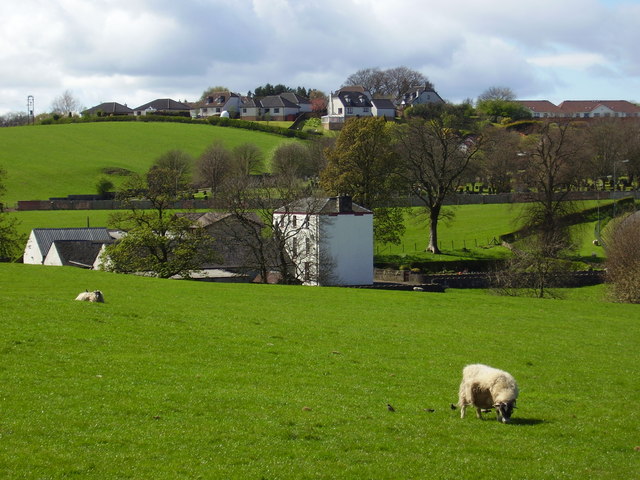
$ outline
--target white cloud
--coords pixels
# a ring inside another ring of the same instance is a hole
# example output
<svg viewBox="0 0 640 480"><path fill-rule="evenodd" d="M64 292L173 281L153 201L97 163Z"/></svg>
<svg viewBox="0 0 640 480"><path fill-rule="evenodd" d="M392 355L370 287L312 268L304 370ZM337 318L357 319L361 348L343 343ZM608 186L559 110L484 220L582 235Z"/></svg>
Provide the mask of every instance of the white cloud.
<svg viewBox="0 0 640 480"><path fill-rule="evenodd" d="M557 67L575 69L585 69L598 66L603 66L606 64L606 60L603 55L595 53L585 52L578 52L576 53L562 53L529 58L527 62L539 67Z"/></svg>
<svg viewBox="0 0 640 480"><path fill-rule="evenodd" d="M456 101L475 96L491 85L507 85L523 97L544 98L578 91L574 82L581 81L580 91L594 90L590 97L633 98L640 78L640 30L636 26L640 4L599 0L539 0L535 5L507 0L454 0L431 4L418 0L90 0L25 0L0 3L0 113L24 108L26 95L35 94L40 111L46 110L57 95L70 88L87 107L110 100L136 105L161 97L196 99L207 86L222 84L242 93L269 82L335 91L350 74L361 68L406 66L423 72L434 84L443 97Z"/></svg>

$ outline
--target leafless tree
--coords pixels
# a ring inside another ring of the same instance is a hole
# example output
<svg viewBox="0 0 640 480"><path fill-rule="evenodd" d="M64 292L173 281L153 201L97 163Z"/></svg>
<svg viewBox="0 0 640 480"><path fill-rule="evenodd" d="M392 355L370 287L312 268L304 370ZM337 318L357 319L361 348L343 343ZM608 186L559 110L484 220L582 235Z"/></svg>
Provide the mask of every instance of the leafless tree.
<svg viewBox="0 0 640 480"><path fill-rule="evenodd" d="M469 137L447 123L447 116L443 109L443 114L435 116L429 119L413 118L406 124L397 129L396 136L398 149L402 163L402 173L413 194L420 199L428 211L429 217L429 240L426 250L436 254L441 253L438 244L438 224L446 197L457 189L463 174L479 150L481 143L481 136Z"/></svg>
<svg viewBox="0 0 640 480"><path fill-rule="evenodd" d="M199 182L203 187L211 189L211 196L215 199L220 188L231 172L233 163L233 156L231 152L225 148L222 143L216 142L207 147L197 160L196 166Z"/></svg>
<svg viewBox="0 0 640 480"><path fill-rule="evenodd" d="M309 196L310 193L301 182L276 175L268 177L259 177L234 174L225 184L224 190L221 194L225 208L234 218L239 226L235 240L240 245L250 252L246 262L246 268L258 272L263 282L267 282L271 272L277 271L280 283L298 283L295 253L290 247L290 243L299 230L304 227L305 222L296 218L296 225L290 224L283 225L273 223L273 213L277 208L293 204L298 199ZM294 221L292 216L288 221Z"/></svg>
<svg viewBox="0 0 640 480"><path fill-rule="evenodd" d="M477 100L478 102L492 100L497 100L512 101L516 99L516 95L511 88L503 86L493 86L488 88L479 95Z"/></svg>
<svg viewBox="0 0 640 480"><path fill-rule="evenodd" d="M402 66L383 70L378 67L362 69L350 75L344 82L343 87L349 86L360 85L366 89L374 96L389 96L393 98L397 98L404 93L409 90L411 86L420 85L429 88L433 88L433 84L420 72Z"/></svg>
<svg viewBox="0 0 640 480"><path fill-rule="evenodd" d="M585 173L596 179L604 179L611 176L615 170L616 163L629 159L632 155L634 144L634 132L637 136L638 127L636 122L629 122L623 119L603 118L591 120L584 130L585 140L585 146L588 150L587 154L588 166Z"/></svg>
<svg viewBox="0 0 640 480"><path fill-rule="evenodd" d="M559 251L569 247L571 243L570 233L565 221L566 216L575 211L575 203L568 200L571 188L580 182L584 160L584 151L581 132L571 123L557 124L549 122L541 122L536 131L525 138L520 158L520 168L523 182L529 189L528 198L529 202L523 212L524 224L541 234L543 239L547 238L549 249L546 253L551 257L555 256L554 250ZM561 234L566 238L564 243L558 242Z"/></svg>
<svg viewBox="0 0 640 480"><path fill-rule="evenodd" d="M234 169L238 175L249 175L262 173L264 169L264 157L262 152L255 144L249 143L244 143L237 146L233 149L233 161Z"/></svg>
<svg viewBox="0 0 640 480"><path fill-rule="evenodd" d="M70 90L65 90L61 96L55 98L52 104L51 108L52 112L57 114L67 116L78 112L83 109L79 100L75 98Z"/></svg>
<svg viewBox="0 0 640 480"><path fill-rule="evenodd" d="M503 128L498 128L490 126L483 129L483 147L480 153L479 168L479 175L493 193L509 193L512 189L512 181L518 167L518 157L520 138L518 133L509 131Z"/></svg>
<svg viewBox="0 0 640 480"><path fill-rule="evenodd" d="M552 239L547 236L543 237L539 234L534 234L519 240L516 245L504 244L511 249L512 255L499 270L492 275L492 287L498 294L513 296L532 296L540 298L549 297L557 298L561 296L557 288L564 286L566 282L566 274L570 267L570 263L548 255L549 250L558 251L562 249L566 242L562 235ZM550 248L549 244L554 241L558 242L556 246Z"/></svg>

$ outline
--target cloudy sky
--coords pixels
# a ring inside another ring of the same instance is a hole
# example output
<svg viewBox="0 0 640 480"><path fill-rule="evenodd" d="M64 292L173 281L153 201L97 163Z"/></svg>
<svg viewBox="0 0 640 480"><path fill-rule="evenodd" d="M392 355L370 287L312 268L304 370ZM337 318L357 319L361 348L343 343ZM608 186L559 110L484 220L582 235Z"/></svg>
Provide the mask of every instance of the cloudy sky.
<svg viewBox="0 0 640 480"><path fill-rule="evenodd" d="M566 99L623 99L640 102L640 0L537 0L533 3L510 0L449 0L440 2L421 0L5 0L0 5L0 113L26 110L27 96L34 95L36 113L48 112L54 99L68 89L86 108L111 100L135 107L157 98L195 101L208 86L222 85L242 94L266 83L315 88L328 92L338 89L349 75L362 68L407 66L426 75L443 98L454 102L475 98L489 86L509 86L520 99L547 99L557 103Z"/></svg>

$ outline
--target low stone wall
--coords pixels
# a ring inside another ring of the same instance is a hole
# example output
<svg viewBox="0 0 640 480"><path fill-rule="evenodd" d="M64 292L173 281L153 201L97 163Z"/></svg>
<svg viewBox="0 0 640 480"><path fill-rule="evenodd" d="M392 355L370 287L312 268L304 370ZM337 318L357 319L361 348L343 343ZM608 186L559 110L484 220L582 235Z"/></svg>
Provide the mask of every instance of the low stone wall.
<svg viewBox="0 0 640 480"><path fill-rule="evenodd" d="M445 288L489 288L491 285L491 274L486 272L472 273L446 274L431 274L413 273L409 271L382 269L375 269L374 274L374 281L381 282L401 283L409 285L426 285L433 284L440 285ZM604 283L605 279L605 275L604 271L579 271L577 272L567 272L563 274L562 284L567 287L578 287L594 285Z"/></svg>

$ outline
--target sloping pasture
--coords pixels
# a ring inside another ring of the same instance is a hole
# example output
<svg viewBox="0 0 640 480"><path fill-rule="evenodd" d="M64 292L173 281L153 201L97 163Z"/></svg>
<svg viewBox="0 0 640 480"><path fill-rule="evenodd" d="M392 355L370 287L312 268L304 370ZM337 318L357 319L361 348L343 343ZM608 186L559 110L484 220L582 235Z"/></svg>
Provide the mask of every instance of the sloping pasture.
<svg viewBox="0 0 640 480"><path fill-rule="evenodd" d="M634 405L640 393L638 380L640 333L638 306L603 303L601 287L574 291L568 300L502 298L478 291L449 291L443 294L355 289L219 284L151 279L58 267L0 264L0 478L310 478L394 478L632 479L640 470L639 436L640 412ZM449 405L456 400L461 367L470 362L483 362L511 371L522 389L512 425L501 425L489 414L484 422L471 415L462 421ZM84 289L102 289L106 304L91 304L72 300Z"/></svg>
<svg viewBox="0 0 640 480"><path fill-rule="evenodd" d="M51 197L65 197L70 194L96 194L96 182L102 177L109 177L117 186L123 177L105 174L104 170L113 171L124 169L140 173L147 170L157 157L169 150L180 149L196 157L202 153L206 147L215 141L221 141L230 149L242 143L253 143L263 151L267 160L271 158L274 149L283 142L299 141L265 133L217 126L154 122L100 122L59 125L44 125L6 128L0 129L0 166L8 172L5 184L7 191L2 200L10 206L19 200L45 200Z"/></svg>

